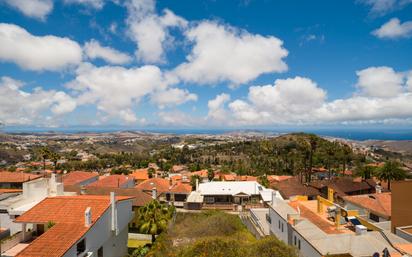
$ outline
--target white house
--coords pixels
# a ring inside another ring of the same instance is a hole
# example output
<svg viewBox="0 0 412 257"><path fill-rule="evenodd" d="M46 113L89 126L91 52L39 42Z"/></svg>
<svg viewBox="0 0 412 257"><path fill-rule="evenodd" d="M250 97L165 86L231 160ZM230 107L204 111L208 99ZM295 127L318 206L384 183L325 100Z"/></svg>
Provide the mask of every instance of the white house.
<svg viewBox="0 0 412 257"><path fill-rule="evenodd" d="M213 208L213 207L226 206L262 205L267 202L271 201L273 190L271 189L267 189L255 181L214 181L212 182L200 183L195 191L190 194L187 201L188 208L197 204L197 208L200 208L199 204Z"/></svg>
<svg viewBox="0 0 412 257"><path fill-rule="evenodd" d="M398 250L393 248L412 247L410 243L387 230L382 229L368 232L364 226L346 223L337 227L335 223L327 219L323 212L317 213L317 200L302 201L298 200L295 201L283 200L273 196L273 200L269 207L268 217L260 222L269 222L270 234L274 235L284 242L297 248L301 257L321 257L326 255L335 256L351 256L356 257L371 256L375 253L381 253L386 247L391 255L399 254ZM409 252L403 252L410 254Z"/></svg>
<svg viewBox="0 0 412 257"><path fill-rule="evenodd" d="M21 231L21 226L13 222L15 218L21 215L47 197L53 196L72 195L75 193L64 193L63 188L63 184L56 181L56 177L55 174L52 174L51 178L39 178L35 180L31 180L23 183L23 187L22 194L17 195L13 195L0 201L0 227L5 228L10 230L10 234L12 235L20 231Z"/></svg>
<svg viewBox="0 0 412 257"><path fill-rule="evenodd" d="M32 241L21 251L16 256L22 257L35 256L45 256L52 257L63 256L67 257L90 256L96 256L100 257L105 256L122 257L127 254L128 224L131 220L133 216L132 207L132 198L123 196L115 197L114 192L109 196L94 196L90 195L74 196L62 196L46 198L37 205L16 219L15 223L19 223L23 228L24 234L23 241L35 230L36 240ZM33 225L34 230L29 232L25 229L29 224ZM3 255L7 256L7 252Z"/></svg>

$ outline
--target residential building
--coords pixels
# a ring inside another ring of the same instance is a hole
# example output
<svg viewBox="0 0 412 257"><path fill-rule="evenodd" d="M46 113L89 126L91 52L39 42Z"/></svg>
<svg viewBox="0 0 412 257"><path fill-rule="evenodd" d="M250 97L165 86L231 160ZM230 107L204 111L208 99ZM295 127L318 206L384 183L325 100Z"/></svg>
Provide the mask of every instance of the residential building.
<svg viewBox="0 0 412 257"><path fill-rule="evenodd" d="M172 204L177 207L183 207L184 203L185 203L188 196L192 190L191 186L189 184L180 182L175 183L171 180L160 178L153 178L145 181L137 185L136 189L142 190L144 192L152 194L152 197L162 202L167 202Z"/></svg>
<svg viewBox="0 0 412 257"><path fill-rule="evenodd" d="M146 168L142 168L144 169L138 169L134 171L134 172L129 175L132 177L133 177L136 183L137 184L142 182L148 179L149 179L148 169ZM155 174L154 174L152 175L157 175Z"/></svg>
<svg viewBox="0 0 412 257"><path fill-rule="evenodd" d="M81 186L85 186L94 182L98 180L99 176L97 172L76 171L75 171L72 171L62 176L62 181L65 187L66 186L77 185Z"/></svg>
<svg viewBox="0 0 412 257"><path fill-rule="evenodd" d="M19 172L0 171L0 188L7 188L11 189L14 188L20 188L20 190L23 186L23 183L28 181L37 179L43 176L29 173Z"/></svg>
<svg viewBox="0 0 412 257"><path fill-rule="evenodd" d="M70 195L70 193L64 193L63 187L62 183L57 182L55 173L54 175L53 173L51 178L41 178L23 183L22 193L17 195L16 193L10 194L6 197L0 197L1 201L0 202L0 227L6 228L10 230L10 234L12 235L20 231L21 231L21 226L13 222L16 218L26 212L45 198L48 197L55 196Z"/></svg>
<svg viewBox="0 0 412 257"><path fill-rule="evenodd" d="M224 209L249 208L253 206L263 206L265 202L270 201L273 190L264 188L262 185L254 181L213 181L215 182L200 183L196 191L191 193L188 200L187 208L192 208L191 206L195 204L197 209L200 205L195 203L201 202L202 208L219 208Z"/></svg>
<svg viewBox="0 0 412 257"><path fill-rule="evenodd" d="M296 247L299 251L301 257L346 256L358 257L371 256L377 253L381 254L386 248L391 256L401 256L411 254L412 244L390 232L389 230L382 229L378 226L361 219L358 215L356 210L348 210L326 199L320 198L317 200L305 200L307 197L296 197L294 201L288 200L282 200L273 196L273 200L269 206L268 216L264 219L260 219L259 222L268 222L271 233L286 243ZM323 208L323 204L327 204L328 208ZM345 215L348 220L344 219Z"/></svg>
<svg viewBox="0 0 412 257"><path fill-rule="evenodd" d="M306 196L310 199L315 199L319 192L317 189L306 184L301 183L300 179L296 176L297 177L292 177L288 179L282 179L278 181L274 180L272 180L271 186L278 191L284 199L290 199L297 196Z"/></svg>
<svg viewBox="0 0 412 257"><path fill-rule="evenodd" d="M99 180L89 184L88 187L102 187L121 188L132 188L136 185L135 184L133 177L124 175L107 175L99 177Z"/></svg>
<svg viewBox="0 0 412 257"><path fill-rule="evenodd" d="M122 257L127 254L128 224L132 217L132 201L130 197L120 196L115 197L114 193L109 196L93 196L89 195L75 196L62 196L47 198L16 219L16 223L20 223L25 233L23 237L23 243L35 230L36 239L32 241L27 242L24 249L17 254L18 257L46 256L50 257L71 256L75 257L82 256L105 256ZM30 225L35 229L29 232L25 228Z"/></svg>
<svg viewBox="0 0 412 257"><path fill-rule="evenodd" d="M108 196L112 192L119 196L128 196L133 197L132 202L132 208L134 215L132 220L129 225L130 228L135 228L138 221L138 209L153 200L151 193L146 193L141 190L134 188L121 188L99 187L92 187L70 186L65 186L65 191L70 192L74 192L79 195L104 195Z"/></svg>
<svg viewBox="0 0 412 257"><path fill-rule="evenodd" d="M359 214L363 216L372 221L377 222L387 221L391 219L391 195L390 191L385 193L381 193L369 194L350 196L344 196L343 199L345 203L345 208L352 210L358 210Z"/></svg>

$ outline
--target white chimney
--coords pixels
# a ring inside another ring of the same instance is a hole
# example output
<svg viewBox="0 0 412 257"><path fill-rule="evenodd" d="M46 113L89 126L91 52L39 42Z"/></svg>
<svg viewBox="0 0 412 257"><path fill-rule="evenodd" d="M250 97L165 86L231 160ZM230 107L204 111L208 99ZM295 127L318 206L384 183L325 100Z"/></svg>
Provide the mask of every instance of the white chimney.
<svg viewBox="0 0 412 257"><path fill-rule="evenodd" d="M199 180L197 177L196 182L196 192L200 191L199 190Z"/></svg>
<svg viewBox="0 0 412 257"><path fill-rule="evenodd" d="M375 187L375 190L377 194L378 194L382 193L382 189L381 185L377 184Z"/></svg>
<svg viewBox="0 0 412 257"><path fill-rule="evenodd" d="M152 190L152 197L155 201L157 198L157 191L156 187L153 187Z"/></svg>
<svg viewBox="0 0 412 257"><path fill-rule="evenodd" d="M83 184L80 188L80 195L85 195L86 193L86 188Z"/></svg>
<svg viewBox="0 0 412 257"><path fill-rule="evenodd" d="M115 234L118 235L119 231L118 232L117 215L117 210L116 205L115 194L114 192L110 192L111 210L111 230L117 233Z"/></svg>
<svg viewBox="0 0 412 257"><path fill-rule="evenodd" d="M92 222L91 209L91 207L87 207L85 211L85 226L87 227L91 226Z"/></svg>

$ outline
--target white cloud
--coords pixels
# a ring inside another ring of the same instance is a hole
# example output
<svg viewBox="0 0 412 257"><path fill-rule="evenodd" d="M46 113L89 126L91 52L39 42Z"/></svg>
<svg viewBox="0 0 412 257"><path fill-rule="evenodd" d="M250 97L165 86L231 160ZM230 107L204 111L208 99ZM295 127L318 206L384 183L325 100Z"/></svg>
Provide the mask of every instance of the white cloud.
<svg viewBox="0 0 412 257"><path fill-rule="evenodd" d="M154 92L151 96L151 101L154 103L159 105L159 108L163 109L166 106L170 106L182 104L189 101L197 101L198 98L196 94L191 93L186 90L181 89L177 88L170 88L170 89Z"/></svg>
<svg viewBox="0 0 412 257"><path fill-rule="evenodd" d="M189 115L187 113L179 111L169 111L165 112L159 112L158 114L160 126L161 125L176 126L181 128L182 127L197 127L205 125L205 120Z"/></svg>
<svg viewBox="0 0 412 257"><path fill-rule="evenodd" d="M373 31L372 34L378 37L379 38L386 38L391 39L402 38L411 37L412 35L412 21L408 21L403 23L402 24L398 18L393 18L379 28Z"/></svg>
<svg viewBox="0 0 412 257"><path fill-rule="evenodd" d="M105 47L101 46L99 42L93 39L91 40L85 44L84 49L85 54L91 59L101 58L109 63L114 64L125 64L131 62L132 58L128 55L110 47Z"/></svg>
<svg viewBox="0 0 412 257"><path fill-rule="evenodd" d="M132 109L136 107L141 98L158 90L165 90L167 85L164 82L163 75L159 68L155 66L145 66L129 69L117 66L110 66L96 67L90 64L84 64L79 67L76 73L76 78L66 86L79 92L78 100L79 104L96 104L98 109L106 113L112 117L120 116L124 121L129 122L138 121Z"/></svg>
<svg viewBox="0 0 412 257"><path fill-rule="evenodd" d="M22 13L26 16L42 20L44 20L48 14L52 11L53 7L53 1L51 0L3 0L3 2L16 9Z"/></svg>
<svg viewBox="0 0 412 257"><path fill-rule="evenodd" d="M287 66L283 59L288 55L288 51L283 47L283 42L278 38L271 36L256 35L231 27L218 24L214 22L206 21L200 23L196 26L188 30L185 34L188 40L194 43L193 49L187 57L187 62L178 66L175 71L176 75L185 81L203 84L211 84L223 81L229 81L235 85L250 81L265 73L282 72L287 71Z"/></svg>
<svg viewBox="0 0 412 257"><path fill-rule="evenodd" d="M358 0L359 2L364 4L370 7L370 15L373 16L383 16L393 11L398 10L403 8L412 2L411 0Z"/></svg>
<svg viewBox="0 0 412 257"><path fill-rule="evenodd" d="M24 69L33 70L59 70L71 65L74 65L80 63L82 58L82 49L76 42L69 39L49 35L47 36L36 36L29 33L24 29L16 25L12 24L0 23L0 61L14 62Z"/></svg>
<svg viewBox="0 0 412 257"><path fill-rule="evenodd" d="M87 6L94 8L98 10L102 9L104 5L104 0L65 0L63 1L67 4L79 4Z"/></svg>
<svg viewBox="0 0 412 257"><path fill-rule="evenodd" d="M404 74L400 73L396 73L392 68L384 66L379 67L372 67L358 71L356 73L358 77L357 85L363 95L374 97L386 98L390 98L399 95L403 90Z"/></svg>
<svg viewBox="0 0 412 257"><path fill-rule="evenodd" d="M160 63L165 61L165 47L168 46L173 39L169 32L169 28L174 27L183 28L188 25L186 20L174 14L171 10L165 9L162 16L157 15L155 12L155 4L154 0L144 0L142 1L132 0L127 3L128 15L127 23L128 25L128 32L131 38L137 45L136 56L142 61L148 63Z"/></svg>
<svg viewBox="0 0 412 257"><path fill-rule="evenodd" d="M213 99L208 101L208 109L209 109L207 118L216 121L225 121L227 118L227 112L225 109L225 105L230 99L230 95L223 93L218 95Z"/></svg>
<svg viewBox="0 0 412 257"><path fill-rule="evenodd" d="M326 92L322 89L318 87L316 83L309 79L300 77L285 79L279 79L275 81L274 85L258 86L249 87L248 102L241 100L236 100L229 104L229 108L240 123L256 122L256 124L263 124L267 122L276 122L283 123L291 121L289 120L299 121L307 119L308 110L315 109L321 107L326 97Z"/></svg>
<svg viewBox="0 0 412 257"><path fill-rule="evenodd" d="M31 92L23 90L24 83L8 77L1 77L0 82L0 122L10 125L35 124L40 124L46 121L45 112L51 109L51 114L56 117L72 111L76 108L76 100L62 91L48 90L50 91L44 90L40 87L36 88Z"/></svg>
<svg viewBox="0 0 412 257"><path fill-rule="evenodd" d="M357 123L382 123L387 124L404 120L412 121L412 71L406 72L396 72L390 67L371 67L357 72L358 78L357 86L361 90L348 98L327 101L326 92L310 79L299 77L275 80L274 85L256 86L251 86L246 100L236 99L228 104L228 109L222 103L228 101L226 96L223 102L220 96L209 102L209 118L217 125L221 124L221 115L215 116L210 114L217 112L224 113L225 125L236 126L242 125L247 126L290 124L296 125L300 124Z"/></svg>

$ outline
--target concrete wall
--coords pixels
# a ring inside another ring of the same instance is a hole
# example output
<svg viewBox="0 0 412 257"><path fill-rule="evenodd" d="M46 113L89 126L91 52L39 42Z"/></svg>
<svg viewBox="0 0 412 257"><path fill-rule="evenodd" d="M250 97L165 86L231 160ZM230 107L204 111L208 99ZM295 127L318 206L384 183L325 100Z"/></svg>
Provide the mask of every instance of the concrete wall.
<svg viewBox="0 0 412 257"><path fill-rule="evenodd" d="M271 208L269 208L270 226L270 233L275 235L278 238L287 244L288 244L288 225L287 221L280 216L276 211ZM282 227L283 225L283 229L282 231Z"/></svg>
<svg viewBox="0 0 412 257"><path fill-rule="evenodd" d="M97 177L93 177L83 181L78 184L78 185L83 186L85 186L98 180L99 178L99 176L95 176Z"/></svg>
<svg viewBox="0 0 412 257"><path fill-rule="evenodd" d="M97 256L97 252L100 247L103 247L103 255L113 257L124 257L127 253L128 227L128 223L132 216L132 204L131 199L127 201L121 201L117 203L117 212L119 232L117 236L111 229L111 208L109 207L101 217L83 237L78 242L85 239L86 245L86 252L92 252L93 256ZM74 244L64 256L67 257L77 257L76 244Z"/></svg>
<svg viewBox="0 0 412 257"><path fill-rule="evenodd" d="M14 219L12 219L8 213L1 213L0 216L0 226L3 228L7 228L10 230L10 234L12 235L22 230L22 225L17 223L13 223Z"/></svg>
<svg viewBox="0 0 412 257"><path fill-rule="evenodd" d="M363 215L369 219L370 219L370 212L367 210L355 204L348 202L347 202L345 206L346 209L351 210L358 210L360 216L364 216ZM387 221L389 220L385 218L378 215L379 214L373 213L379 217L379 221L376 222L382 222Z"/></svg>
<svg viewBox="0 0 412 257"><path fill-rule="evenodd" d="M304 257L321 257L322 255L298 233L294 230L292 230L291 236L291 240L290 245L295 246L299 251L299 256ZM299 245L299 241L300 243L300 248ZM296 241L295 243L295 239L296 237Z"/></svg>
<svg viewBox="0 0 412 257"><path fill-rule="evenodd" d="M409 232L402 230L404 229L408 229L408 231L412 229L412 226L406 226L408 227L404 227L396 228L396 230L395 234L404 239L410 242L412 242L412 233L407 233Z"/></svg>

